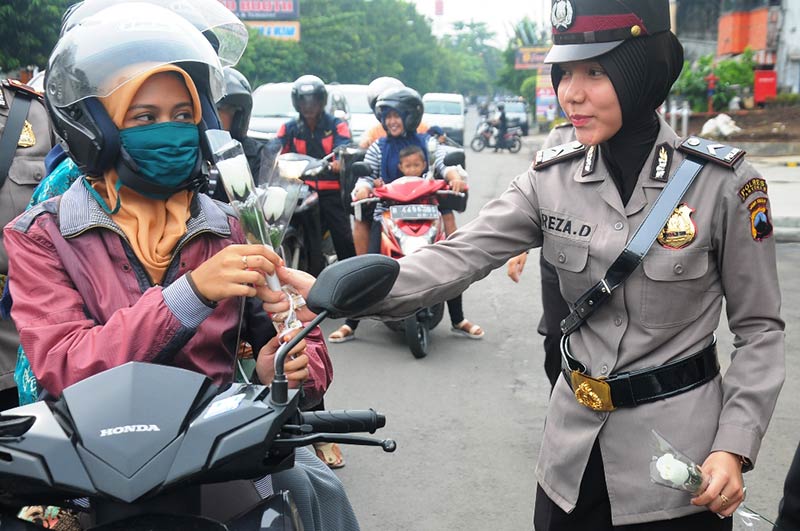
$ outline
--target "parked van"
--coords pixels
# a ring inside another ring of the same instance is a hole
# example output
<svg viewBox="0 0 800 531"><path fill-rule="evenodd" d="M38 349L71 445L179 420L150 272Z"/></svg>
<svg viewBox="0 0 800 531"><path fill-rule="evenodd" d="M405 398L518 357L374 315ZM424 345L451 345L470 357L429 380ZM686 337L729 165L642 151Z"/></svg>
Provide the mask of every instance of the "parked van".
<svg viewBox="0 0 800 531"><path fill-rule="evenodd" d="M424 109L423 122L430 126L438 126L442 128L449 138L463 145L464 141L464 135L466 107L464 98L461 94L451 93L426 93L423 97Z"/></svg>

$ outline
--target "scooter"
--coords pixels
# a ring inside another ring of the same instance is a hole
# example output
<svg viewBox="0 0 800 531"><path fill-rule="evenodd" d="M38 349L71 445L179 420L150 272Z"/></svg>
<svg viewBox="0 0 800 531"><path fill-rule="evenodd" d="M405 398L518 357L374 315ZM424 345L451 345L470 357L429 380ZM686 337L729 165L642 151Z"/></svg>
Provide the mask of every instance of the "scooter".
<svg viewBox="0 0 800 531"><path fill-rule="evenodd" d="M439 207L462 212L466 209L467 193L450 191L444 179L435 179L430 172L424 177L405 176L374 190L374 196L351 203L357 211L370 204L381 202L388 208L382 213L381 254L396 259L412 253L421 247L435 243L445 238L444 227ZM407 343L414 357L419 359L426 357L429 351L430 333L443 319L444 303L439 303L433 306L424 308L402 321L390 321L384 322L391 330L403 332ZM463 166L465 158L463 150L448 153L444 160L446 166ZM368 176L371 170L364 162L354 164L354 173L359 176Z"/></svg>
<svg viewBox="0 0 800 531"><path fill-rule="evenodd" d="M300 412L298 406L301 390L289 389L283 362L292 348L326 317L338 318L356 313L382 299L389 291L399 271L398 263L388 258L372 254L342 261L322 272L307 299L308 307L318 315L295 338L280 347L275 359L275 376L270 386L236 383L218 388L203 374L164 365L134 362L110 369L66 388L56 402L41 401L0 413L0 524L3 530L42 530L40 526L15 518L21 506L45 504L77 510L97 531L124 530L296 531L304 529L289 492L280 492L237 511L223 505L241 503L225 489L237 480L252 480L293 467L295 449L316 442L381 446L386 453L394 451L397 443L349 434L375 431L385 425L385 417L371 410ZM226 519L203 516L211 512L230 514ZM226 491L230 500L221 502ZM208 488L216 491L209 499Z"/></svg>
<svg viewBox="0 0 800 531"><path fill-rule="evenodd" d="M479 152L487 147L492 148L496 147L496 129L487 121L483 121L476 126L476 131L474 136L469 145L473 151ZM516 153L520 151L522 146L521 135L522 129L516 125L508 128L503 138L503 145L499 146L502 149L507 149L512 153Z"/></svg>

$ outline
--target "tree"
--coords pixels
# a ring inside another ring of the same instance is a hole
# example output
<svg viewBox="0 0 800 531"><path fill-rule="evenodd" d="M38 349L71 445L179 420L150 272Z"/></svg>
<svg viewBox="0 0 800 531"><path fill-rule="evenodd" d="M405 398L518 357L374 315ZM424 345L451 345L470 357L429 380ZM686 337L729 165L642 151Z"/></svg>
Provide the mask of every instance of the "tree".
<svg viewBox="0 0 800 531"><path fill-rule="evenodd" d="M46 67L49 55L58 38L61 25L61 17L73 0L5 0L0 7L0 42L4 43L0 49L0 71L6 72L31 65Z"/></svg>

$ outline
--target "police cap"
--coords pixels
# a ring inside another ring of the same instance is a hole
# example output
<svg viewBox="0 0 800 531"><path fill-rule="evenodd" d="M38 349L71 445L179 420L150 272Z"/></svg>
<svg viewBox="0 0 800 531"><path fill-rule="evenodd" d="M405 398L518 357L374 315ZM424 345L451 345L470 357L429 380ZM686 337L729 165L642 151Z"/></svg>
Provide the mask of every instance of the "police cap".
<svg viewBox="0 0 800 531"><path fill-rule="evenodd" d="M556 63L585 60L605 54L618 46L625 40L655 34L670 29L669 0L554 0L551 11L552 37L553 45L546 58L544 63Z"/></svg>

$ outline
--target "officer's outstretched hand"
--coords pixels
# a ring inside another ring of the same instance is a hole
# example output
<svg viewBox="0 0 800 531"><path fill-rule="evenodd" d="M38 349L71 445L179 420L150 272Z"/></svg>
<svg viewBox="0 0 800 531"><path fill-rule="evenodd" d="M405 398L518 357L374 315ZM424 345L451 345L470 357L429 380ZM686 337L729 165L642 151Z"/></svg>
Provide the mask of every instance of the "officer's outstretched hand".
<svg viewBox="0 0 800 531"><path fill-rule="evenodd" d="M709 483L704 492L691 500L692 505L705 506L711 511L725 517L731 516L744 499L744 494L742 472L742 465L738 456L724 451L717 451L710 454L701 467L704 475L710 479Z"/></svg>
<svg viewBox="0 0 800 531"><path fill-rule="evenodd" d="M313 276L305 272L285 267L281 265L276 268L277 275L282 285L287 285L291 286L301 295L305 298L316 280ZM258 286L256 295L263 301L263 307L266 312L273 314L288 311L289 309L289 297L283 291L277 292L273 291L266 285ZM316 315L305 306L295 309L298 318L302 321L311 321Z"/></svg>

